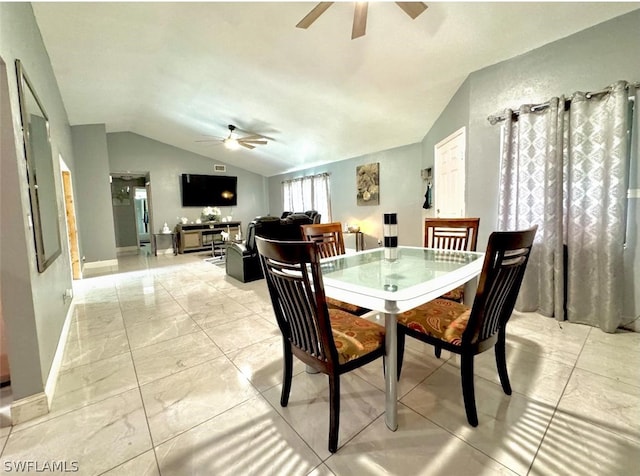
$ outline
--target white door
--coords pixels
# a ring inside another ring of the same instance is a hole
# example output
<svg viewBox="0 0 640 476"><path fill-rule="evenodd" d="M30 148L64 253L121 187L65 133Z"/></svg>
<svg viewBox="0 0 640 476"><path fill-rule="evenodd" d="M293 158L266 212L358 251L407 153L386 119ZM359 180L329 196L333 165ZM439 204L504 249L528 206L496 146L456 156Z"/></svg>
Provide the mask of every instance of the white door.
<svg viewBox="0 0 640 476"><path fill-rule="evenodd" d="M435 208L437 217L450 218L465 217L465 162L466 134L464 126L434 146L434 166Z"/></svg>

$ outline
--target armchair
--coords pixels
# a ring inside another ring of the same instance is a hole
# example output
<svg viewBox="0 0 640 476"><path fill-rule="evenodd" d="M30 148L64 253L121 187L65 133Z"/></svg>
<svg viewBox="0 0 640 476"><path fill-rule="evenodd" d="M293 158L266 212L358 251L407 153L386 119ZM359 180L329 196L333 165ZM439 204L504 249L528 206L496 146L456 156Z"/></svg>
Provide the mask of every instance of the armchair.
<svg viewBox="0 0 640 476"><path fill-rule="evenodd" d="M263 216L255 218L247 227L245 241L241 244L233 244L228 247L226 253L226 274L244 283L262 279L263 275L256 244L256 236L278 240L301 240L300 226L304 224L311 224L311 220L307 215L300 213L293 213L283 219L272 216Z"/></svg>
<svg viewBox="0 0 640 476"><path fill-rule="evenodd" d="M321 220L321 214L316 210L309 210L304 212L304 214L311 218L313 224L319 224Z"/></svg>
<svg viewBox="0 0 640 476"><path fill-rule="evenodd" d="M318 211L314 210L308 210L304 212L298 212L284 211L281 216L280 218L283 219L288 217L291 215L299 215L303 214L309 217L312 221L312 223L316 224L320 223L321 218L321 214Z"/></svg>
<svg viewBox="0 0 640 476"><path fill-rule="evenodd" d="M245 236L245 241L242 243L234 243L227 248L226 255L226 274L242 282L250 282L262 278L263 276L255 241L256 233L261 232L268 235L273 234L273 229L281 224L279 217L265 216L256 218L248 224Z"/></svg>

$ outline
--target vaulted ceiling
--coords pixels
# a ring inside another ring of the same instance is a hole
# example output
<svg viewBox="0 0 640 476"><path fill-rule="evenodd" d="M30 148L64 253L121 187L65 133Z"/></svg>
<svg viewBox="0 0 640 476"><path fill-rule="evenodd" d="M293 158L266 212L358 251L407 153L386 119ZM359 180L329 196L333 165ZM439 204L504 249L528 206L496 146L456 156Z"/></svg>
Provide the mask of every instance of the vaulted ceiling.
<svg viewBox="0 0 640 476"><path fill-rule="evenodd" d="M335 3L307 30L294 27L316 3L227 2L193 3L67 3L45 2L32 5L53 67L71 125L105 123L108 132L129 131L212 158L212 163L224 162L267 176L414 143L421 140L469 73L520 54L640 7L640 3L482 3L428 3L428 9L413 21L395 3L383 2L369 4L366 36L351 41L354 2ZM228 134L227 124L268 137L268 143L252 149L228 150L219 142L197 143L207 135L223 138Z"/></svg>

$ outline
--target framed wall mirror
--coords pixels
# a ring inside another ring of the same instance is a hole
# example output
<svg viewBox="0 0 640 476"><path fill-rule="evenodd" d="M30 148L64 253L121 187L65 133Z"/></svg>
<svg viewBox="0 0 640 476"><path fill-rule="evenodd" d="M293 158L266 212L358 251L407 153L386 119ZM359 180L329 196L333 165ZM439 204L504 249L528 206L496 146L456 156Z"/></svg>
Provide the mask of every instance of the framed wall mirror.
<svg viewBox="0 0 640 476"><path fill-rule="evenodd" d="M43 272L61 253L61 243L53 159L48 117L38 97L35 89L28 77L20 60L16 60L19 100L22 120L22 124L31 210L31 218L36 252L38 272Z"/></svg>

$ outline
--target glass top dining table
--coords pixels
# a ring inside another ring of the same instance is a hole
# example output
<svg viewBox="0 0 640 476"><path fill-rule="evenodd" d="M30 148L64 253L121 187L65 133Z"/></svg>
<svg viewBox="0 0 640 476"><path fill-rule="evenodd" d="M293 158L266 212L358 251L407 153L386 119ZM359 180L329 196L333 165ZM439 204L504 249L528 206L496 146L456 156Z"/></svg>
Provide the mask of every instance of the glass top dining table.
<svg viewBox="0 0 640 476"><path fill-rule="evenodd" d="M331 258L323 259L321 263L325 294L329 297L361 306L384 314L386 334L385 387L386 402L385 407L385 418L388 428L395 431L397 426L397 314L430 301L474 278L481 272L484 253L401 246L397 248L397 258L393 260L384 259L384 247Z"/></svg>

